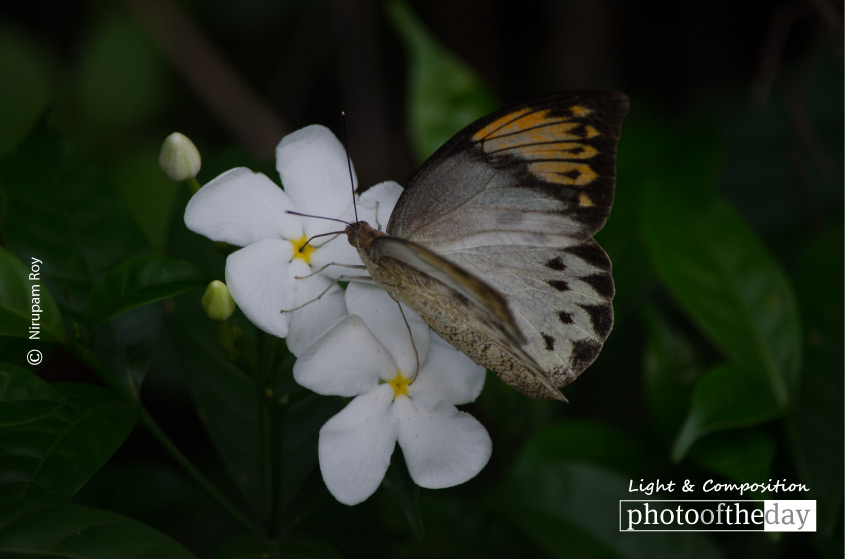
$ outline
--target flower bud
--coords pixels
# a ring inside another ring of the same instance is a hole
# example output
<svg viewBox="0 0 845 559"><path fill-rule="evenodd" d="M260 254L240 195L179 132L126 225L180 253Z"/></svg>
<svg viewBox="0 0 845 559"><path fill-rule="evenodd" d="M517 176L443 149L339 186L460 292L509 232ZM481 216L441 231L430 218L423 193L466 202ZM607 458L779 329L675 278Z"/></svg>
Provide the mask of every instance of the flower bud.
<svg viewBox="0 0 845 559"><path fill-rule="evenodd" d="M174 132L167 137L163 143L159 159L159 165L168 177L175 181L182 181L193 178L197 175L201 166L201 157L199 151L190 139L178 132Z"/></svg>
<svg viewBox="0 0 845 559"><path fill-rule="evenodd" d="M235 303L225 283L214 279L208 286L202 298L201 303L208 317L217 321L223 321L228 319L233 313L236 307Z"/></svg>

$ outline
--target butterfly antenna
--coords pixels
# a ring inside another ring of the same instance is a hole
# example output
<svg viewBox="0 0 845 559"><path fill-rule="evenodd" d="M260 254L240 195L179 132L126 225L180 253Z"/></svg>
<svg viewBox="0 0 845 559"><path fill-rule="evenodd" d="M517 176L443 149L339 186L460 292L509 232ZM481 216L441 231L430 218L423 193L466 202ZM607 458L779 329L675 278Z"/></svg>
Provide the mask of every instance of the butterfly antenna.
<svg viewBox="0 0 845 559"><path fill-rule="evenodd" d="M414 353L416 365L416 368L413 379L411 380L409 384L412 384L416 378L419 372L420 364L419 360L419 356L413 337L413 333L400 303L397 301L397 305L399 308L402 317L409 335L409 336Z"/></svg>
<svg viewBox="0 0 845 559"><path fill-rule="evenodd" d="M333 218L322 216L307 214L289 210L285 210L285 213L288 214L304 217L329 220L338 222L343 223L348 226L350 223L346 221L341 219Z"/></svg>
<svg viewBox="0 0 845 559"><path fill-rule="evenodd" d="M355 188L351 164L351 160L349 154L345 112L341 111L341 131L343 144L347 157L347 163L350 181L350 185L352 190L352 197L354 214L356 223L359 221L357 211L357 207L354 195L355 193Z"/></svg>

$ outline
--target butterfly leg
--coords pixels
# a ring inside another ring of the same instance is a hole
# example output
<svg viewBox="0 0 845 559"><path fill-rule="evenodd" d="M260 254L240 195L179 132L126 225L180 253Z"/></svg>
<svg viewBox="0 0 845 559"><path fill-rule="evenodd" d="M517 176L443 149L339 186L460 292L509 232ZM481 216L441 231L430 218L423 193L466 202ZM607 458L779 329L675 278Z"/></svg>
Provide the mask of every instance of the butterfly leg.
<svg viewBox="0 0 845 559"><path fill-rule="evenodd" d="M372 278L368 276L341 276L332 281L318 296L298 306L291 309L283 309L279 311L282 313L287 313L295 311L321 299L334 285L341 281L359 280L362 281L372 281ZM296 279L305 279L314 275L317 272L304 276L295 276ZM354 265L339 265L358 269L365 267ZM330 263L325 266L331 265Z"/></svg>
<svg viewBox="0 0 845 559"><path fill-rule="evenodd" d="M318 296L298 306L291 309L281 309L280 312L285 313L293 312L302 308L321 299L327 292L341 280L339 279L334 279ZM301 277L296 279L302 279Z"/></svg>
<svg viewBox="0 0 845 559"><path fill-rule="evenodd" d="M318 269L304 276L295 276L295 279L305 279L311 277L320 273L324 270L331 266L336 266L353 269L366 269L365 265L358 265L344 264L333 262L331 262L326 264Z"/></svg>

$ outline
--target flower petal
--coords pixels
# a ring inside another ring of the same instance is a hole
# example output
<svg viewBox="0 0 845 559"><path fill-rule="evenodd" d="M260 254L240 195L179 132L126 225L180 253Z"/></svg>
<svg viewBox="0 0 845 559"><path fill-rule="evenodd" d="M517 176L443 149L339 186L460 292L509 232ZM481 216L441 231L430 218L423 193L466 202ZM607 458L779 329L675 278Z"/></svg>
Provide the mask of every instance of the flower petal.
<svg viewBox="0 0 845 559"><path fill-rule="evenodd" d="M379 486L389 465L397 438L397 425L389 413L393 400L393 389L388 385L382 385L377 389L354 399L350 404L326 423L320 430L318 450L321 473L328 489L337 500L348 505L358 504L373 494Z"/></svg>
<svg viewBox="0 0 845 559"><path fill-rule="evenodd" d="M351 282L346 291L346 300L348 312L359 316L390 353L399 369L408 377L417 373L417 355L421 366L428 356L430 340L429 328L416 313L403 305L404 315L408 322L407 327L396 302L384 291L374 285L361 282ZM413 334L413 345L409 335L408 326Z"/></svg>
<svg viewBox="0 0 845 559"><path fill-rule="evenodd" d="M342 145L328 128L318 125L311 125L285 136L277 146L276 155L276 164L285 190L300 212L328 217L339 217L350 206L352 193L346 153ZM357 188L357 181L353 171L353 183Z"/></svg>
<svg viewBox="0 0 845 559"><path fill-rule="evenodd" d="M301 385L315 392L326 395L336 395L348 397L359 395L375 389L379 386L379 381L387 375L395 375L395 365L383 346L373 335L359 317L347 315L309 347L296 362L293 369L294 379Z"/></svg>
<svg viewBox="0 0 845 559"><path fill-rule="evenodd" d="M483 388L486 376L486 369L476 364L465 355L432 331L428 357L415 381L409 386L409 395L416 401L443 401L456 405L464 404L475 401Z"/></svg>
<svg viewBox="0 0 845 559"><path fill-rule="evenodd" d="M314 239L316 248L311 256L311 266L316 270L328 264L342 264L325 267L321 274L334 279L338 279L342 276L368 276L368 272L364 269L359 270L346 266L364 266L355 248L350 245L345 234L342 234L328 242L323 239ZM320 245L321 240L327 244Z"/></svg>
<svg viewBox="0 0 845 559"><path fill-rule="evenodd" d="M245 168L235 168L224 173L205 185L191 198L186 207L184 218L187 228L214 241L222 241L238 246L245 246L263 239L296 239L303 235L301 217L287 214L285 210L295 210L293 203L281 188L264 175Z"/></svg>
<svg viewBox="0 0 845 559"><path fill-rule="evenodd" d="M294 280L295 295L294 300L294 307L305 305L290 313L290 324L289 333L286 339L288 347L294 355L299 356L326 331L342 317L348 315L345 303L343 290L333 281L321 275L313 276ZM304 275L311 273L303 261L300 266ZM319 295L321 299L315 300Z"/></svg>
<svg viewBox="0 0 845 559"><path fill-rule="evenodd" d="M393 181L385 181L371 187L360 195L358 205L358 213L360 221L366 221L373 227L379 230L384 231L394 208L403 189L399 184Z"/></svg>
<svg viewBox="0 0 845 559"><path fill-rule="evenodd" d="M291 313L281 313L283 309L294 308L295 287L294 282L295 269L291 265L290 261L293 251L292 244L286 241L268 239L253 243L229 255L226 262L226 282L233 298L249 320L264 331L280 337L287 337Z"/></svg>
<svg viewBox="0 0 845 559"><path fill-rule="evenodd" d="M442 402L432 409L417 405L409 398L398 398L391 411L399 426L399 443L412 478L418 486L434 489L453 486L465 482L479 473L489 460L492 450L492 442L484 426L469 414L458 410L450 404Z"/></svg>

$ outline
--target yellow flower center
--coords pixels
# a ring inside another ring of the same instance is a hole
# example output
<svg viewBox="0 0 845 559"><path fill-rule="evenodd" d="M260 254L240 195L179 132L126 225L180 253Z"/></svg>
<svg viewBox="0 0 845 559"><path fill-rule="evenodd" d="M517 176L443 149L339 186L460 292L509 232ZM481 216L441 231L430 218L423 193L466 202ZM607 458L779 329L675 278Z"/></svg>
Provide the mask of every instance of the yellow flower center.
<svg viewBox="0 0 845 559"><path fill-rule="evenodd" d="M408 386L412 379L404 376L400 370L397 370L397 375L392 379L388 383L393 387L394 391L394 400L400 396L408 396Z"/></svg>
<svg viewBox="0 0 845 559"><path fill-rule="evenodd" d="M293 246L294 250L293 258L298 258L304 261L305 263L310 264L311 255L315 249L311 244L306 244L307 240L307 237L303 235L302 237L290 241Z"/></svg>

